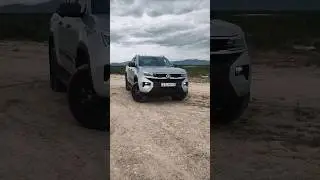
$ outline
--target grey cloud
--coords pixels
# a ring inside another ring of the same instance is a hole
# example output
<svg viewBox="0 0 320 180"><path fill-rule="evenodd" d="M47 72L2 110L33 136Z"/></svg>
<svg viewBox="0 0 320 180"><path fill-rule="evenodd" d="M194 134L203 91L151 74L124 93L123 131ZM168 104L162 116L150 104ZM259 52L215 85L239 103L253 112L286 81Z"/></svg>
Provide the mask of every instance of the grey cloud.
<svg viewBox="0 0 320 180"><path fill-rule="evenodd" d="M185 7L182 7L176 10L169 5L163 5L158 7L150 8L146 10L146 13L148 16L155 17L168 14L177 15L179 15L189 13L195 10L197 10L197 8L189 6Z"/></svg>
<svg viewBox="0 0 320 180"><path fill-rule="evenodd" d="M156 52L161 49L163 53L170 53L175 56L187 56L184 52L188 52L187 54L202 57L209 55L210 43L210 19L209 0L189 0L161 0L134 0L136 1L116 3L110 6L117 7L112 11L111 18L111 43L117 47L122 47L126 49L133 49L129 52L135 52L137 47L140 51L152 52ZM126 10L122 5L126 3L130 4ZM119 50L119 56L123 56ZM139 49L142 45L144 49ZM167 48L170 52L166 52Z"/></svg>
<svg viewBox="0 0 320 180"><path fill-rule="evenodd" d="M110 41L113 42L118 42L124 38L122 35L114 32L115 33L111 33L110 37Z"/></svg>
<svg viewBox="0 0 320 180"><path fill-rule="evenodd" d="M168 33L175 32L183 30L187 30L194 27L194 26L184 23L186 24L170 24L166 26L158 27L150 27L145 29L145 32L148 33L149 33L155 36L166 34Z"/></svg>
<svg viewBox="0 0 320 180"><path fill-rule="evenodd" d="M126 16L141 17L144 13L151 17L156 17L158 16L171 14L174 15L179 15L189 13L196 10L204 8L210 8L210 1L206 0L161 0L163 1L157 0L122 0L118 1L113 1L115 2L113 6L119 8L119 11L115 14L122 16Z"/></svg>
<svg viewBox="0 0 320 180"><path fill-rule="evenodd" d="M169 34L165 36L162 36L158 38L154 38L143 42L146 42L144 43L158 44L162 46L187 46L191 46L197 44L204 44L203 46L209 42L210 37L208 33L203 31L208 31L205 29L192 29L194 30L183 31L176 33Z"/></svg>
<svg viewBox="0 0 320 180"><path fill-rule="evenodd" d="M166 36L169 34L175 33L181 31L189 30L196 27L192 25L184 23L177 24L179 23L172 23L166 25L160 26L157 24L152 25L144 27L133 28L128 26L128 27L121 29L121 31L113 31L111 32L111 36L113 35L118 38L114 38L112 41L116 43L120 40L123 42L125 36L130 36L136 38L155 38L159 37Z"/></svg>
<svg viewBox="0 0 320 180"><path fill-rule="evenodd" d="M150 33L146 36L147 33L143 32L137 32L134 37L139 39L135 41L130 40L130 39L123 36L115 41L112 42L114 43L118 43L124 45L145 44L156 44L162 46L173 47L177 47L188 46L196 48L202 48L206 47L209 48L209 45L210 39L208 30L204 27L202 28L198 28L181 31L173 32L168 33L160 35L158 34L153 35ZM139 34L138 36L136 35Z"/></svg>

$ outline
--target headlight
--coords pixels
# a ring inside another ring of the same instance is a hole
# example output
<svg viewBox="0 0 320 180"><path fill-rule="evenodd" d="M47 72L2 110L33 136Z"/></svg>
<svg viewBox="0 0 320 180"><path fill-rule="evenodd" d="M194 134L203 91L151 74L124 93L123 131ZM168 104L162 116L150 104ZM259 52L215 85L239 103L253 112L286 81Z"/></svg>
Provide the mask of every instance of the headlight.
<svg viewBox="0 0 320 180"><path fill-rule="evenodd" d="M153 73L146 72L142 73L145 75L143 76L153 76Z"/></svg>
<svg viewBox="0 0 320 180"><path fill-rule="evenodd" d="M187 74L181 74L181 77L187 77Z"/></svg>
<svg viewBox="0 0 320 180"><path fill-rule="evenodd" d="M103 42L106 47L109 47L110 45L110 36L104 33L101 33L101 37Z"/></svg>

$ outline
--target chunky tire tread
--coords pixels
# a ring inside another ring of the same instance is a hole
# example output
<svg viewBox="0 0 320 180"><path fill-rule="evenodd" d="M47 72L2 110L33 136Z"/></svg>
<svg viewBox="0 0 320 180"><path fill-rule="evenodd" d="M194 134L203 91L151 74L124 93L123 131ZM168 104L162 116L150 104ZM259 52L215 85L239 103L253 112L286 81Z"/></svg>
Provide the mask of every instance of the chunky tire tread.
<svg viewBox="0 0 320 180"><path fill-rule="evenodd" d="M104 131L108 131L110 129L109 124L109 107L110 103L109 99L104 99L97 97L93 89L93 86L90 74L89 65L83 65L78 68L75 74L71 78L68 90L68 101L70 110L76 120L83 126L90 129L95 129ZM87 104L82 104L80 96L81 96L81 88L87 88L91 90L96 98L92 101Z"/></svg>

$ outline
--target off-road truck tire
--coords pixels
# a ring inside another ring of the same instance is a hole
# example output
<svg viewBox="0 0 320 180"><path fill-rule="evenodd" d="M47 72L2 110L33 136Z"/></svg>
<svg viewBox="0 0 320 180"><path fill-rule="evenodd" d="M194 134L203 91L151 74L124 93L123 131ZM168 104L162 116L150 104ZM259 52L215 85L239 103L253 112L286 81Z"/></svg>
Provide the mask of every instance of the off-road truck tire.
<svg viewBox="0 0 320 180"><path fill-rule="evenodd" d="M68 89L68 101L71 112L76 120L83 126L90 129L95 129L99 130L108 131L109 129L109 115L108 113L110 104L110 100L104 98L98 97L93 88L92 80L90 74L90 70L88 65L81 65L71 78Z"/></svg>
<svg viewBox="0 0 320 180"><path fill-rule="evenodd" d="M130 91L131 89L129 83L127 79L127 74L125 74L125 87L127 91Z"/></svg>
<svg viewBox="0 0 320 180"><path fill-rule="evenodd" d="M142 103L143 101L144 103L146 98L145 94L144 94L141 92L140 92L138 84L138 82L135 82L132 87L131 90L132 97L134 100L134 101Z"/></svg>

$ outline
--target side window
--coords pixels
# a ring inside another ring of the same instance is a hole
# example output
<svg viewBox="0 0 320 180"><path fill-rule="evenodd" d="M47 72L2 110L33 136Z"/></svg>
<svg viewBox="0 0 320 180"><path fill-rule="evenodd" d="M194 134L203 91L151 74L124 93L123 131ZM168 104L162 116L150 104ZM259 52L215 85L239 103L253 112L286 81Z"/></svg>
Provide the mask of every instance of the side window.
<svg viewBox="0 0 320 180"><path fill-rule="evenodd" d="M84 2L85 0L78 0L66 0L66 2L60 4L59 9L58 7L57 13L62 17L78 17L82 11L83 12L85 9L83 8L87 7L85 5L81 4L82 1Z"/></svg>
<svg viewBox="0 0 320 180"><path fill-rule="evenodd" d="M92 13L95 14L109 14L110 8L110 1L104 0L93 0L91 1L91 5Z"/></svg>
<svg viewBox="0 0 320 180"><path fill-rule="evenodd" d="M58 8L56 12L62 17L64 17L67 11L67 3L61 3Z"/></svg>

